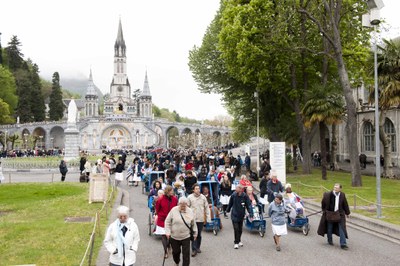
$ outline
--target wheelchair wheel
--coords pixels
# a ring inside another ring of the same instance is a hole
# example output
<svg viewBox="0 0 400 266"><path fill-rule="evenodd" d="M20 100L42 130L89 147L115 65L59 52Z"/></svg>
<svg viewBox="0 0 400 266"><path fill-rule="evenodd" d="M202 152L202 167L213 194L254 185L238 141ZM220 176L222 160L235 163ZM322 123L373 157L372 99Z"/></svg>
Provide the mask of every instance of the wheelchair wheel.
<svg viewBox="0 0 400 266"><path fill-rule="evenodd" d="M303 225L302 230L304 235L307 236L310 230L310 226L309 223L307 223Z"/></svg>
<svg viewBox="0 0 400 266"><path fill-rule="evenodd" d="M152 215L153 214L149 213L148 220L148 233L150 237L152 234L152 224L153 226L152 219Z"/></svg>

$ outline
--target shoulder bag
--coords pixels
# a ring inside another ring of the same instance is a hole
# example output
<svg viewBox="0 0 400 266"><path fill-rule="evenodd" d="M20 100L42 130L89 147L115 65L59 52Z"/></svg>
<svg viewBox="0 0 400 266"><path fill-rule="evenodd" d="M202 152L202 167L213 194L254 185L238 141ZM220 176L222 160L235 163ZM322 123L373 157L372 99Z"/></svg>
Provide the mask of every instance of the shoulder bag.
<svg viewBox="0 0 400 266"><path fill-rule="evenodd" d="M189 227L182 215L181 211L180 214L180 215L183 221L186 226L190 231L190 241L194 241L194 232L192 226Z"/></svg>
<svg viewBox="0 0 400 266"><path fill-rule="evenodd" d="M340 213L339 211L332 211L326 210L326 220L329 222L340 222L341 218Z"/></svg>

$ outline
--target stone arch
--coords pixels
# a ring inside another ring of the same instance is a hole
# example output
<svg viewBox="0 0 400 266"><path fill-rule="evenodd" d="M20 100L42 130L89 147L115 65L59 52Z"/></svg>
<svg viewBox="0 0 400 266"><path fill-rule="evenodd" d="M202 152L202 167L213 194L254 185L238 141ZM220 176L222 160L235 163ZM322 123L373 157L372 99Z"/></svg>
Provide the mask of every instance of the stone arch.
<svg viewBox="0 0 400 266"><path fill-rule="evenodd" d="M51 128L50 133L50 148L57 149L61 149L65 148L65 135L64 130L63 128L59 126L54 126L56 127Z"/></svg>
<svg viewBox="0 0 400 266"><path fill-rule="evenodd" d="M216 146L221 146L222 140L222 135L220 131L214 131L212 135L213 135L213 146L218 147Z"/></svg>
<svg viewBox="0 0 400 266"><path fill-rule="evenodd" d="M130 131L125 127L121 125L113 125L111 126L110 126L104 130L101 136L101 143L102 147L106 147L108 149L125 149L131 146L132 144L132 137Z"/></svg>
<svg viewBox="0 0 400 266"><path fill-rule="evenodd" d="M181 132L181 134L191 134L192 132L193 131L189 128L188 127L184 128Z"/></svg>
<svg viewBox="0 0 400 266"><path fill-rule="evenodd" d="M154 129L154 131L157 135L158 137L158 141L155 142L155 145L160 146L163 142L164 144L164 139L165 139L163 135L163 131L161 127L157 125L156 125Z"/></svg>
<svg viewBox="0 0 400 266"><path fill-rule="evenodd" d="M45 149L45 145L47 137L46 136L46 130L41 127L37 127L33 130L32 134L33 142L33 146L38 148L41 149Z"/></svg>
<svg viewBox="0 0 400 266"><path fill-rule="evenodd" d="M179 131L177 127L175 126L171 126L169 127L168 127L165 134L167 143L166 144L167 148L177 148L178 146Z"/></svg>

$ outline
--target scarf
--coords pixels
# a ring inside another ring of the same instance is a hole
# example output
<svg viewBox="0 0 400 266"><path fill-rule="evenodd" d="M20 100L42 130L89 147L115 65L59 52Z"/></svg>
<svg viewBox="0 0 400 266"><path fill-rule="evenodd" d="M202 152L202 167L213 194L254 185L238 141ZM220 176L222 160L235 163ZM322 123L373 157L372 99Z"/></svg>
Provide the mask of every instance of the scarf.
<svg viewBox="0 0 400 266"><path fill-rule="evenodd" d="M125 225L128 229L126 222L125 224L120 223L119 218L118 220L115 227L117 238L117 243L118 257L121 258L124 256L124 245L128 244L127 243L124 236L123 237L122 229Z"/></svg>

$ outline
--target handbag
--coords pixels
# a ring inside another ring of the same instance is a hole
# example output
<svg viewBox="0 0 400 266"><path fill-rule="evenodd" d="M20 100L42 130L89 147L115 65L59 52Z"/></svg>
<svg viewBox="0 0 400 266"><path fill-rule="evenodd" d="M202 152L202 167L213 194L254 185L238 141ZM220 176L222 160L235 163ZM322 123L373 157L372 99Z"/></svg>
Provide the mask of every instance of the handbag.
<svg viewBox="0 0 400 266"><path fill-rule="evenodd" d="M329 222L340 222L341 218L340 213L339 211L332 211L326 210L326 220Z"/></svg>
<svg viewBox="0 0 400 266"><path fill-rule="evenodd" d="M190 241L194 241L194 232L192 226L189 227L182 215L181 211L180 214L180 215L183 221L186 226L190 231Z"/></svg>

